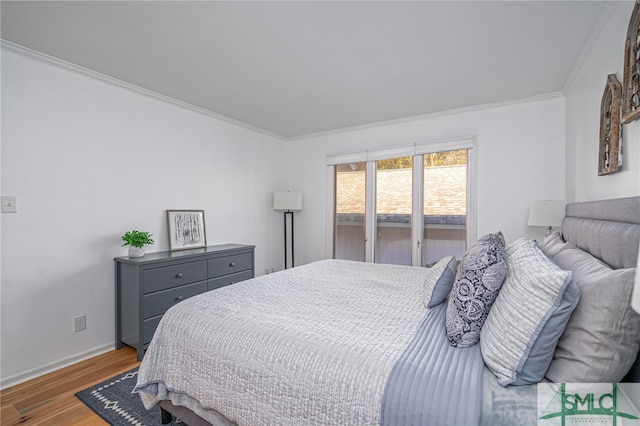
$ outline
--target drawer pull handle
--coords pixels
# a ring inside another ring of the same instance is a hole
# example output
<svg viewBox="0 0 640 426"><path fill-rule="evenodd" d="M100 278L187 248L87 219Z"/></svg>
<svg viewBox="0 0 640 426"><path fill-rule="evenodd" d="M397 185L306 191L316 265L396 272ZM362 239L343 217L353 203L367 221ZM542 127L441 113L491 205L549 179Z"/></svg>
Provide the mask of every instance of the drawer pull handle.
<svg viewBox="0 0 640 426"><path fill-rule="evenodd" d="M230 267L234 267L235 266L235 262L231 262L229 265Z"/></svg>
<svg viewBox="0 0 640 426"><path fill-rule="evenodd" d="M177 278L182 278L183 276L183 272L182 274L181 272L177 274L176 277Z"/></svg>
<svg viewBox="0 0 640 426"><path fill-rule="evenodd" d="M179 302L183 300L183 296L179 296L174 299L176 300L174 301Z"/></svg>

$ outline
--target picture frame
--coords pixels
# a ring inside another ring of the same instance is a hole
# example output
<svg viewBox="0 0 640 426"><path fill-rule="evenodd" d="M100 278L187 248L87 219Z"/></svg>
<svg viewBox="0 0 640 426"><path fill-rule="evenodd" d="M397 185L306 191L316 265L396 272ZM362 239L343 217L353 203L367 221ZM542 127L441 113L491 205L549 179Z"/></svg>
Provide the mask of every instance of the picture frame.
<svg viewBox="0 0 640 426"><path fill-rule="evenodd" d="M204 210L167 210L167 219L169 235L169 247L171 251L183 250L206 247L206 231Z"/></svg>
<svg viewBox="0 0 640 426"><path fill-rule="evenodd" d="M636 0L629 24L625 46L624 61L624 69L622 95L622 123L627 124L635 120L640 119L640 0Z"/></svg>
<svg viewBox="0 0 640 426"><path fill-rule="evenodd" d="M613 173L618 172L622 165L622 134L621 111L621 85L614 73L607 76L607 81L601 102L600 119L599 153L598 156L598 175L602 176Z"/></svg>

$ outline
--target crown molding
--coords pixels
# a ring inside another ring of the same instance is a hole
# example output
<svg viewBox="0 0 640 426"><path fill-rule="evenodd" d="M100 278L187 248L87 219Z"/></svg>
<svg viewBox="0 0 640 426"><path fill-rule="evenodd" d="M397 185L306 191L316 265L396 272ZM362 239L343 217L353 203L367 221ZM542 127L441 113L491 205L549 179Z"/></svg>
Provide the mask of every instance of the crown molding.
<svg viewBox="0 0 640 426"><path fill-rule="evenodd" d="M150 98L168 103L177 106L271 137L284 141L295 141L355 131L428 119L497 108L507 106L546 100L564 96L562 92L555 92L507 101L465 107L390 120L376 122L319 132L287 137L197 106L115 78L61 59L43 53L9 41L1 39L1 48L65 69L114 85Z"/></svg>
<svg viewBox="0 0 640 426"><path fill-rule="evenodd" d="M524 104L559 98L564 98L563 92L552 92L550 93L512 100L500 102L476 105L454 109L419 115L384 121L377 122L331 130L309 134L302 135L289 138L288 141L295 141L337 134L368 129L379 127L406 123L416 121L456 115L466 113L499 108L507 106Z"/></svg>
<svg viewBox="0 0 640 426"><path fill-rule="evenodd" d="M607 25L612 16L615 12L625 0L608 0L604 8L586 40L586 41L577 60L572 68L570 73L562 87L562 93L567 93L577 77L594 47L598 39Z"/></svg>
<svg viewBox="0 0 640 426"><path fill-rule="evenodd" d="M161 101L211 117L268 136L284 141L289 140L285 137L261 128L194 105L159 93L124 81L81 66L26 47L6 40L2 38L1 43L2 48L70 71L75 72L136 93L153 99Z"/></svg>

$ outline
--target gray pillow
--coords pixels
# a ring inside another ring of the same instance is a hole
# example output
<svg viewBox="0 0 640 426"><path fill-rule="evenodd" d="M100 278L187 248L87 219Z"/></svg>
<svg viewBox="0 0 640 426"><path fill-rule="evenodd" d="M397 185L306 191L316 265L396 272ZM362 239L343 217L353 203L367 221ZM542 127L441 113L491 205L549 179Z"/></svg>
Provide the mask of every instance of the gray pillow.
<svg viewBox="0 0 640 426"><path fill-rule="evenodd" d="M560 232L554 232L546 237L539 245L540 248L546 256L547 255L551 260L561 251L566 248L568 243L564 241ZM570 246L575 248L576 247L570 244Z"/></svg>
<svg viewBox="0 0 640 426"><path fill-rule="evenodd" d="M449 343L455 347L470 347L477 343L480 337L480 332L489 311L497 296L506 276L507 270L507 256L504 245L504 239L501 233L486 235L477 241L465 254L458 267L455 282L451 291L447 307L446 322L446 327Z"/></svg>
<svg viewBox="0 0 640 426"><path fill-rule="evenodd" d="M572 280L572 273L561 269L547 258L538 247L533 245L528 239L512 251L508 260L508 272L504 283L489 313L481 332L480 344L485 363L498 379L498 383L503 386L538 383L543 379L552 360L555 347L579 299L579 292Z"/></svg>
<svg viewBox="0 0 640 426"><path fill-rule="evenodd" d="M453 255L442 259L427 269L428 273L425 279L423 289L423 303L426 307L431 308L436 306L444 301L449 294L453 285L455 278L458 262Z"/></svg>
<svg viewBox="0 0 640 426"><path fill-rule="evenodd" d="M580 300L566 328L559 341L546 377L553 382L600 383L620 382L636 359L640 345L640 315L630 308L630 299L635 277L635 268L614 270L599 260L569 243L550 238L541 248L555 254L552 258L562 269L571 270L581 295Z"/></svg>

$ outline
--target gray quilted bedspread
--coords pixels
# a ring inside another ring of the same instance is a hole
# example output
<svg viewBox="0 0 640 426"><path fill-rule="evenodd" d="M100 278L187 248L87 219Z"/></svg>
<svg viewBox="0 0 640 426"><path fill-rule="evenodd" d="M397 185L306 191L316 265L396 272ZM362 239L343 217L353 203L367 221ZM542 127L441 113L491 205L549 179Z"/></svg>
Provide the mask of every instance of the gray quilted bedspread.
<svg viewBox="0 0 640 426"><path fill-rule="evenodd" d="M429 311L419 330L394 367L388 380L383 401L382 426L456 426L479 425L482 409L483 372L485 368L479 345L463 348L452 347L448 341L445 324L447 303L442 303ZM496 381L491 376L489 380Z"/></svg>

